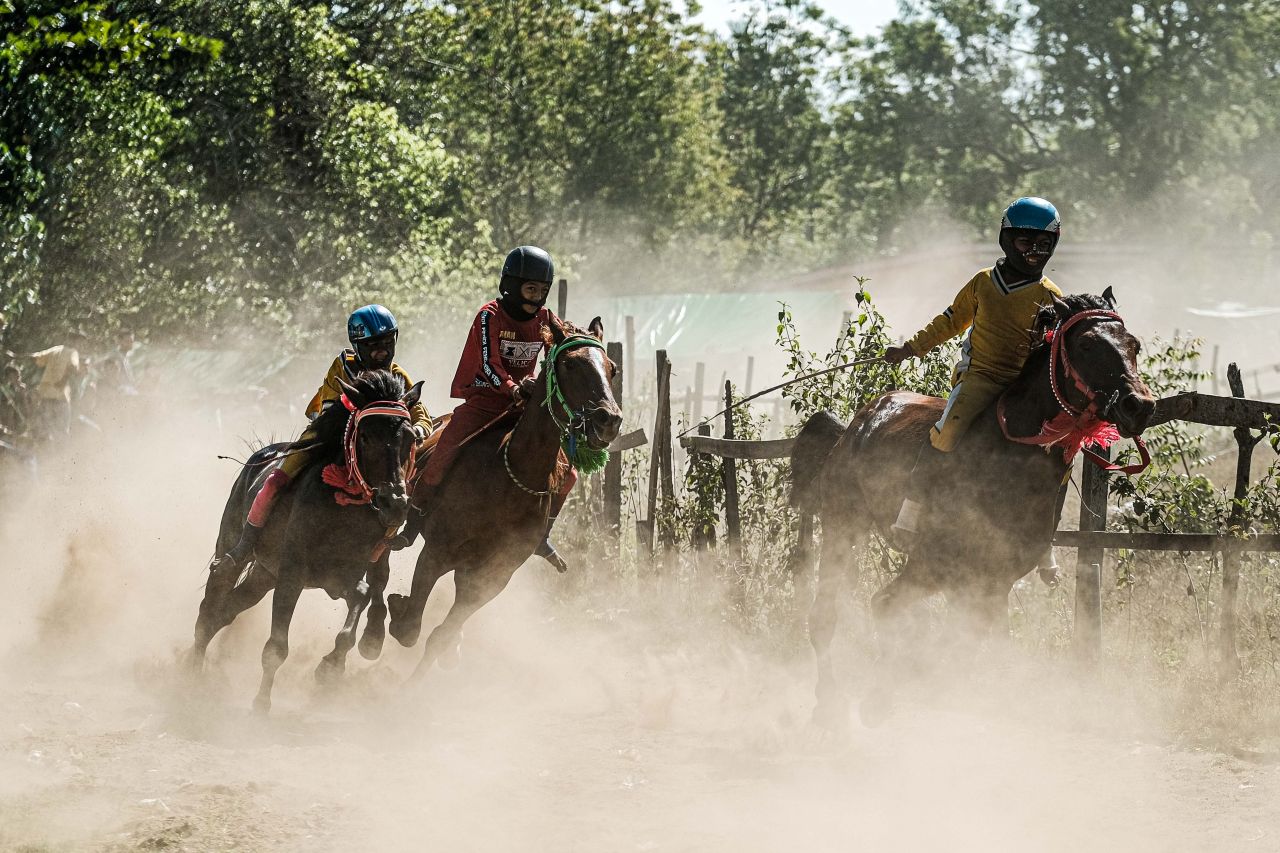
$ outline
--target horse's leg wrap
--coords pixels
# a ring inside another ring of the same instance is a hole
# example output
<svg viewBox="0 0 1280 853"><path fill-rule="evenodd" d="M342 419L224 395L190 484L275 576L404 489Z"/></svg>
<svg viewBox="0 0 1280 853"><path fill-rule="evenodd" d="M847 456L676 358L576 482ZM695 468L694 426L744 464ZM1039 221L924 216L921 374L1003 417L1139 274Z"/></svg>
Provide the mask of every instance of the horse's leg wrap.
<svg viewBox="0 0 1280 853"><path fill-rule="evenodd" d="M534 553L548 561L561 573L567 572L569 567L550 541L549 537L556 520L577 480L577 473L575 469L570 467L556 494L552 496L550 510L542 540L536 548Z"/></svg>

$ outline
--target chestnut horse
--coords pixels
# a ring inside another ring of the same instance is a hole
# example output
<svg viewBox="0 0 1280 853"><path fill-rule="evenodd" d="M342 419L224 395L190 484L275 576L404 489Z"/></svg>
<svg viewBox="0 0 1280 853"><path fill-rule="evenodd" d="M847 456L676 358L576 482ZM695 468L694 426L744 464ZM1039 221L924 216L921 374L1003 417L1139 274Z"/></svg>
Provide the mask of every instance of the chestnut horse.
<svg viewBox="0 0 1280 853"><path fill-rule="evenodd" d="M1008 620L1008 595L1014 583L1032 569L1051 545L1061 508L1058 496L1071 467L1059 446L1080 442L1082 432L1116 427L1120 437L1139 437L1155 409L1155 399L1137 372L1138 341L1127 331L1108 288L1103 296L1071 295L1041 309L1032 332L1034 343L1021 373L1000 399L974 424L942 465L904 569L872 597L872 611L886 671L908 651L912 637L909 608L933 593L944 592L951 607L962 611L988 632ZM865 541L872 530L887 534L904 496L912 461L945 407L942 399L897 390L878 397L859 410L846 427L826 411L811 417L799 433L793 455L793 504L822 520L819 579L809 618L810 639L817 655L816 722L841 729L847 723L847 699L833 676L830 648L836 625L839 592L846 579L849 551ZM888 685L861 708L870 723L886 708L876 706L892 688Z"/></svg>
<svg viewBox="0 0 1280 853"><path fill-rule="evenodd" d="M313 423L319 437L318 459L279 500L265 528L254 559L242 577L237 566L231 572L213 565L199 611L189 663L199 670L211 639L223 628L274 589L271 632L262 654L263 676L254 706L260 713L269 710L275 673L287 656L289 625L302 589L323 588L333 599L344 598L349 612L333 649L316 670L318 679L342 673L346 656L353 646L359 618L373 596L380 602L389 567L385 553L373 564L369 558L388 531L404 523L408 508L406 477L411 468L414 438L408 409L417 402L423 383L404 390L402 380L386 370L360 372L351 384L343 383L344 399L325 408ZM214 554L224 554L236 542L249 506L277 457L289 451L289 443L262 448L247 460L228 497ZM360 651L367 658L377 658L382 644L382 620L370 620Z"/></svg>
<svg viewBox="0 0 1280 853"><path fill-rule="evenodd" d="M601 452L617 437L622 423L621 411L612 396L610 382L617 368L604 354L602 324L597 316L586 333L567 323L555 322L543 332L548 349L533 393L511 431L491 429L466 444L432 495L423 529L424 545L417 560L409 597L394 594L388 597L391 635L404 646L413 646L419 638L424 607L437 580L453 570L456 597L444 620L430 634L413 678L420 678L444 652L457 653L464 621L503 590L520 565L533 554L544 533L550 503L568 470L561 444L582 445Z"/></svg>

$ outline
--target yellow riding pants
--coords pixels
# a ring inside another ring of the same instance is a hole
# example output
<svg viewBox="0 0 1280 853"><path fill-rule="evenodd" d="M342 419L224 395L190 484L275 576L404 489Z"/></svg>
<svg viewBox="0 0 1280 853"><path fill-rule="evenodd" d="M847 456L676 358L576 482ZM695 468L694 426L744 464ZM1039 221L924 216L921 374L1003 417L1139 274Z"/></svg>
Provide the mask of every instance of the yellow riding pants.
<svg viewBox="0 0 1280 853"><path fill-rule="evenodd" d="M292 481L308 465L317 451L308 449L309 450L291 450L281 463L280 468ZM304 447L315 442L319 438L310 424L299 437L295 443L300 447Z"/></svg>
<svg viewBox="0 0 1280 853"><path fill-rule="evenodd" d="M981 374L970 372L958 373L941 417L930 431L930 441L933 447L942 452L951 452L970 426L999 396L1007 386L996 382Z"/></svg>

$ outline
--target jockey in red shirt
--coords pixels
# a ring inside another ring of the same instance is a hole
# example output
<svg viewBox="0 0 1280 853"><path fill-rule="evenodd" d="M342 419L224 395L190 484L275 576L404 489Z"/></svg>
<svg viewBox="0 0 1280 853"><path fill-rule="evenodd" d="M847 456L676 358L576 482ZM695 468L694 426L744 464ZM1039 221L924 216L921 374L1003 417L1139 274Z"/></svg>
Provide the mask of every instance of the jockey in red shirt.
<svg viewBox="0 0 1280 853"><path fill-rule="evenodd" d="M519 417L518 411L533 390L540 352L545 347L541 329L555 318L545 304L554 276L554 264L548 252L536 246L520 246L510 252L504 262L499 288L500 297L483 305L473 322L451 386L451 396L464 400L454 411L425 465L419 484L429 490L414 502L419 504L402 533L392 541L391 548L398 550L411 545L422 529L422 513L461 448L463 441L487 426L510 428ZM549 540L550 531L578 476L571 467L559 493L553 497L544 538L535 552L564 572L568 568Z"/></svg>

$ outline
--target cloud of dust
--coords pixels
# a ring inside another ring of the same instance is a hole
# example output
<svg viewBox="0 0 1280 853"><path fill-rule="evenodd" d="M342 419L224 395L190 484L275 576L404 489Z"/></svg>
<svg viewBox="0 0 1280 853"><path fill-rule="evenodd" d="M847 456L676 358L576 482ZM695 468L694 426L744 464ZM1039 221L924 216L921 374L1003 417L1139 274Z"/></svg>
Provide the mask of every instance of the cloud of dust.
<svg viewBox="0 0 1280 853"><path fill-rule="evenodd" d="M688 579L691 588L625 581L585 552L571 554L583 596L539 560L529 562L505 592L468 622L460 667L433 671L419 688L402 684L421 653L388 641L381 661L370 664L353 652L343 685L322 691L311 674L341 622L342 608L315 589L302 595L269 719L250 717L269 605L260 604L214 641L206 676L194 683L181 670L227 490L238 471L215 454L245 455L241 434L290 435L297 423L253 423L248 412L223 411L220 421L156 401L105 419L103 434L59 448L33 484L8 476L0 519L0 548L9 590L0 600L0 676L11 689L0 704L0 847L26 844L263 849L664 850L990 849L1073 850L1104 837L1109 847L1137 850L1194 849L1210 839L1208 816L1238 780L1203 756L1174 754L1152 739L1154 704L1102 690L1057 661L1024 660L1021 651L912 690L901 710L881 729L864 729L853 716L848 738L824 737L811 727L813 664L807 650L782 654L728 626L733 591ZM1214 816L1214 841L1247 837L1263 818L1247 801ZM841 676L857 694L869 682L867 650L841 642ZM389 592L407 592L414 555L395 558ZM425 625L438 623L452 595L447 579L432 598ZM840 636L865 634L865 610L848 606Z"/></svg>

